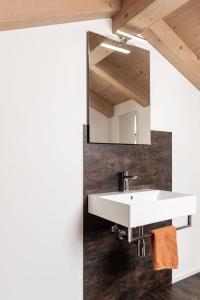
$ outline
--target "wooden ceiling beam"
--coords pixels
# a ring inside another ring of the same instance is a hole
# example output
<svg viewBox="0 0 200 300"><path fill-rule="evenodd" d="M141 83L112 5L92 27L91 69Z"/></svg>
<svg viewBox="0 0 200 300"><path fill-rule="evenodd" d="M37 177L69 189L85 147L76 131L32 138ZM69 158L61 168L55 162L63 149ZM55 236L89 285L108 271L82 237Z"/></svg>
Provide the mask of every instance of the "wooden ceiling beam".
<svg viewBox="0 0 200 300"><path fill-rule="evenodd" d="M185 4L190 0L123 0L122 3L122 7L120 11L113 17L113 32L115 32L119 29L128 33L132 34L136 34L141 33L144 29L149 27L155 22L171 13Z"/></svg>
<svg viewBox="0 0 200 300"><path fill-rule="evenodd" d="M0 0L0 30L5 30L38 26L71 22L111 17L117 13L120 9L121 5L121 1L119 0L75 0L71 1L65 0L54 0L56 1L48 0Z"/></svg>
<svg viewBox="0 0 200 300"><path fill-rule="evenodd" d="M172 29L191 49L200 59L200 5L200 1L198 0L191 0L185 5L171 14L167 16L164 20Z"/></svg>
<svg viewBox="0 0 200 300"><path fill-rule="evenodd" d="M101 113L105 115L105 116L109 118L113 117L114 113L114 110L112 105L105 99L99 95L95 92L91 90L90 91L89 95L90 103L89 101L89 106Z"/></svg>
<svg viewBox="0 0 200 300"><path fill-rule="evenodd" d="M118 68L113 64L107 60L105 60L94 66L90 69L94 72L100 77L104 80L107 81L114 87L122 93L131 99L135 100L138 103L144 107L146 107L150 105L149 97L148 93L129 77L125 74L121 72L119 68Z"/></svg>
<svg viewBox="0 0 200 300"><path fill-rule="evenodd" d="M200 89L200 61L194 53L183 41L171 28L167 23L162 20L155 23L149 28L145 29L142 34L157 50L177 68L185 77L193 83L193 85Z"/></svg>

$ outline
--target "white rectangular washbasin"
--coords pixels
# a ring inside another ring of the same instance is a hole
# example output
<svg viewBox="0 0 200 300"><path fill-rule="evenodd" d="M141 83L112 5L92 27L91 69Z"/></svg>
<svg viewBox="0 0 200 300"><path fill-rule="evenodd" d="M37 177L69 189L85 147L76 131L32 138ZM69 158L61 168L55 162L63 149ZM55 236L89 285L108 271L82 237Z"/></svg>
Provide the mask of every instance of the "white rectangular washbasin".
<svg viewBox="0 0 200 300"><path fill-rule="evenodd" d="M158 190L139 190L137 191L131 191L127 193L120 192L110 193L92 194L88 195L88 212L95 215L120 225L132 228L139 226L150 224L162 221L195 214L196 212L196 206L197 198L196 196L173 192Z"/></svg>

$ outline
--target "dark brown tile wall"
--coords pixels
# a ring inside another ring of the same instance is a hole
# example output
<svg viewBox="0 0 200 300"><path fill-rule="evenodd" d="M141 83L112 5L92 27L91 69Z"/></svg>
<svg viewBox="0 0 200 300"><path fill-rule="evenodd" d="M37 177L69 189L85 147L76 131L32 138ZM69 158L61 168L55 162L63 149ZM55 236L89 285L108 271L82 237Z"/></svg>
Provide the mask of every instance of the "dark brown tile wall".
<svg viewBox="0 0 200 300"><path fill-rule="evenodd" d="M121 241L117 240L115 235L110 232L111 223L100 218L88 214L87 209L87 194L93 193L119 191L119 177L118 173L128 168L130 175L138 175L139 179L132 184L131 189L151 188L167 190L172 190L172 135L168 132L164 132L152 131L152 145L125 145L91 144L87 144L87 127L84 125L84 300L133 300L138 299L144 294L156 288L170 285L171 281L171 271L167 270L156 272L152 270L152 263L150 239L147 243L147 254L145 258L138 258L136 254L136 246L125 241ZM145 226L145 232L149 232L152 228L164 226L171 224L171 220L153 225Z"/></svg>

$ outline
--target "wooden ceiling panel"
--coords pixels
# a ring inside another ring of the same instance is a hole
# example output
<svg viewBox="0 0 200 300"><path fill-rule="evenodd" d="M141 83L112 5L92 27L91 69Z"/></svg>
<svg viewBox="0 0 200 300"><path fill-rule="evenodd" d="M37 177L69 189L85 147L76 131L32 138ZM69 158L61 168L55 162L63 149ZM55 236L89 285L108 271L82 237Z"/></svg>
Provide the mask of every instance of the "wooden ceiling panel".
<svg viewBox="0 0 200 300"><path fill-rule="evenodd" d="M88 45L89 51L93 52L92 51L96 48L105 40L105 36L98 34L97 34L93 32L88 32Z"/></svg>
<svg viewBox="0 0 200 300"><path fill-rule="evenodd" d="M94 72L90 71L90 75L89 86L90 90L93 90L97 94L108 101L111 105L116 105L126 101L130 99L125 95L116 89L111 83L106 80L104 80L100 77Z"/></svg>
<svg viewBox="0 0 200 300"><path fill-rule="evenodd" d="M150 101L148 93L146 92L144 88L137 84L135 80L133 80L128 76L121 71L121 69L115 66L107 60L105 60L100 63L92 67L92 71L96 74L102 79L111 83L114 88L118 91L119 91L128 97L128 99L132 99L139 103L141 106L145 107L149 106Z"/></svg>
<svg viewBox="0 0 200 300"><path fill-rule="evenodd" d="M150 96L150 53L147 51L143 49L131 45L126 48L131 51L129 55L121 55L120 53L114 52L110 55L106 59L113 64L123 72L123 74L127 75L128 76L142 88L147 92L149 98Z"/></svg>
<svg viewBox="0 0 200 300"><path fill-rule="evenodd" d="M167 23L172 29L187 45L197 56L200 60L200 1L198 0L193 0L188 3L165 18L165 20Z"/></svg>

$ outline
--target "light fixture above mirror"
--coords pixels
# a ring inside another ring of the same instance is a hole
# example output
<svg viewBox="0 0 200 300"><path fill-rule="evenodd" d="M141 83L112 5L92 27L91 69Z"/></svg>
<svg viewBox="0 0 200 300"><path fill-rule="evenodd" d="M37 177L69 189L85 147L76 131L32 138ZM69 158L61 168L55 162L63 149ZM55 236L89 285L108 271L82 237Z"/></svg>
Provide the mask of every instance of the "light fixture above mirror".
<svg viewBox="0 0 200 300"><path fill-rule="evenodd" d="M129 54L130 52L131 51L120 47L114 46L110 44L106 43L101 43L100 46L106 48L111 49L111 50L120 52L125 54Z"/></svg>

